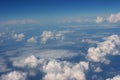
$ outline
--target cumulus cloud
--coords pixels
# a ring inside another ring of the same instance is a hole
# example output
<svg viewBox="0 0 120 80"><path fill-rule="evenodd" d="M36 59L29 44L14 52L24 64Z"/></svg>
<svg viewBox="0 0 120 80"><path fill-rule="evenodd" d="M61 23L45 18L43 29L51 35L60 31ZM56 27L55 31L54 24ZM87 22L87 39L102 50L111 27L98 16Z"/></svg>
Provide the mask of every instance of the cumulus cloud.
<svg viewBox="0 0 120 80"><path fill-rule="evenodd" d="M26 73L17 71L12 71L14 72L11 72L7 74L2 75L0 78L2 80L26 80Z"/></svg>
<svg viewBox="0 0 120 80"><path fill-rule="evenodd" d="M37 37L32 37L28 39L27 42L30 43L37 43Z"/></svg>
<svg viewBox="0 0 120 80"><path fill-rule="evenodd" d="M17 41L22 41L25 36L23 33L19 33L21 34L17 34L11 35L13 36L11 37Z"/></svg>
<svg viewBox="0 0 120 80"><path fill-rule="evenodd" d="M82 61L78 63L72 63L65 61L60 61L55 58L48 58L44 59L43 55L41 59L41 57L38 57L41 56L39 53L38 55L40 56L34 57L36 56L32 55L27 57L24 57L13 59L13 66L21 68L25 68L26 67L31 69L29 71L28 69L28 74L33 76L37 74L33 71L31 70L38 68L40 69L38 70L42 70L45 74L46 73L43 78L45 80L73 80L71 79L80 80L86 80L85 75L87 69L88 71L89 67L89 63L87 62ZM58 51L53 52L55 53ZM60 57L62 57L65 55L61 54L64 55ZM49 54L51 53L49 52L48 52ZM46 55L46 53L43 54ZM59 54L58 52L57 54Z"/></svg>
<svg viewBox="0 0 120 80"><path fill-rule="evenodd" d="M112 23L115 23L120 22L120 13L116 13L118 14L111 14L108 18L107 20Z"/></svg>
<svg viewBox="0 0 120 80"><path fill-rule="evenodd" d="M13 66L20 67L28 67L33 68L37 66L38 62L36 57L32 55L30 56L29 56L24 59L13 61Z"/></svg>
<svg viewBox="0 0 120 80"><path fill-rule="evenodd" d="M96 19L96 23L101 23L105 20L104 19L103 17L99 17L99 15Z"/></svg>
<svg viewBox="0 0 120 80"><path fill-rule="evenodd" d="M62 33L58 32L45 31L44 30L40 37L41 39L41 43L45 44L47 41L47 40L52 39L58 39L56 40L60 39L60 40L64 39L64 37Z"/></svg>
<svg viewBox="0 0 120 80"><path fill-rule="evenodd" d="M89 66L88 62L83 62L81 61L80 63L76 64L70 64L69 62L65 62L64 60L64 62L60 62L55 60L52 60L48 62L48 64L43 66L43 70L46 74L43 79L46 80L86 80L85 73L86 70L88 70Z"/></svg>
<svg viewBox="0 0 120 80"><path fill-rule="evenodd" d="M53 37L53 33L50 31L43 31L43 32L40 37L41 37L42 44L43 43L47 43L45 42L49 39L52 39Z"/></svg>
<svg viewBox="0 0 120 80"><path fill-rule="evenodd" d="M107 37L104 42L99 43L96 48L94 47L92 47L88 49L88 53L87 56L88 60L96 62L102 62L107 63L111 62L107 59L106 58L107 55L120 55L119 49L120 43L120 37L117 35L113 35L108 37Z"/></svg>
<svg viewBox="0 0 120 80"><path fill-rule="evenodd" d="M119 75L115 76L116 77L105 79L108 80L120 80L120 75Z"/></svg>
<svg viewBox="0 0 120 80"><path fill-rule="evenodd" d="M95 68L94 72L98 72L98 73L103 71L100 67L96 67L96 70Z"/></svg>

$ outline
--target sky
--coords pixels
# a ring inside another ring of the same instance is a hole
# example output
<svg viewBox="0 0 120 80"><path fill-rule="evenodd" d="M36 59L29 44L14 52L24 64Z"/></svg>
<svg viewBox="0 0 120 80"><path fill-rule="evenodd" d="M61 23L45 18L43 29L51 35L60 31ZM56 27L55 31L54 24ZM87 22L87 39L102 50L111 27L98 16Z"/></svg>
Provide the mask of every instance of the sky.
<svg viewBox="0 0 120 80"><path fill-rule="evenodd" d="M19 23L20 23L24 22L25 23L37 23L41 24L58 23L77 23L83 21L84 24L91 22L93 24L95 20L92 19L96 19L98 17L108 17L112 14L118 14L120 11L120 1L118 0L0 0L0 23L4 24L13 23L16 21ZM23 21L21 22L21 19Z"/></svg>

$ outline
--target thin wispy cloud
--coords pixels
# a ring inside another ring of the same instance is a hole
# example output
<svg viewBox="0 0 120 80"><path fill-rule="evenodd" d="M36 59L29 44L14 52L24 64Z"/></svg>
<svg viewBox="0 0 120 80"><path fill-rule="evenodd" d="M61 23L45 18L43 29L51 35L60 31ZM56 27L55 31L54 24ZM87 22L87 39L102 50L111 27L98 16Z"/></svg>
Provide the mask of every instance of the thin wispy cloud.
<svg viewBox="0 0 120 80"><path fill-rule="evenodd" d="M36 20L28 19L23 19L21 20L12 20L4 21L0 22L0 25L5 26L15 25L19 25L32 24L39 24L40 22Z"/></svg>

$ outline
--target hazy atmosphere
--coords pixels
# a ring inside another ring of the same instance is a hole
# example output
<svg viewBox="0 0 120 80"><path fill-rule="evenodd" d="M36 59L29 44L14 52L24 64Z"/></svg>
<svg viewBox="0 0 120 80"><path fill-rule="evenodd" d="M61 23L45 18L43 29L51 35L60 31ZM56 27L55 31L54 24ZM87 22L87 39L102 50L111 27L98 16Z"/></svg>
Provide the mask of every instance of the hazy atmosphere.
<svg viewBox="0 0 120 80"><path fill-rule="evenodd" d="M120 0L0 0L0 80L120 80L120 62L119 64L120 58Z"/></svg>

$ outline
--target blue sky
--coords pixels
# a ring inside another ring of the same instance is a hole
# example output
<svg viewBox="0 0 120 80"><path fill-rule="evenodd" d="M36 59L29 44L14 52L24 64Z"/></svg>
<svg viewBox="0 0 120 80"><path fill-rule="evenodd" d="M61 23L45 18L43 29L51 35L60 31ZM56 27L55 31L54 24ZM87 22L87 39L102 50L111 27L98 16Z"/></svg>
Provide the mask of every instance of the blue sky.
<svg viewBox="0 0 120 80"><path fill-rule="evenodd" d="M81 20L82 18L85 22L87 19L85 18L93 19L97 17L98 16L107 17L111 15L112 14L118 14L120 11L120 0L0 0L0 20L1 22L5 21L20 20L37 20L38 22L45 23L54 23L54 21L58 20L67 19L71 20L71 18L73 22L77 21L76 18ZM74 17L74 21L73 19ZM68 22L70 22L69 20Z"/></svg>

